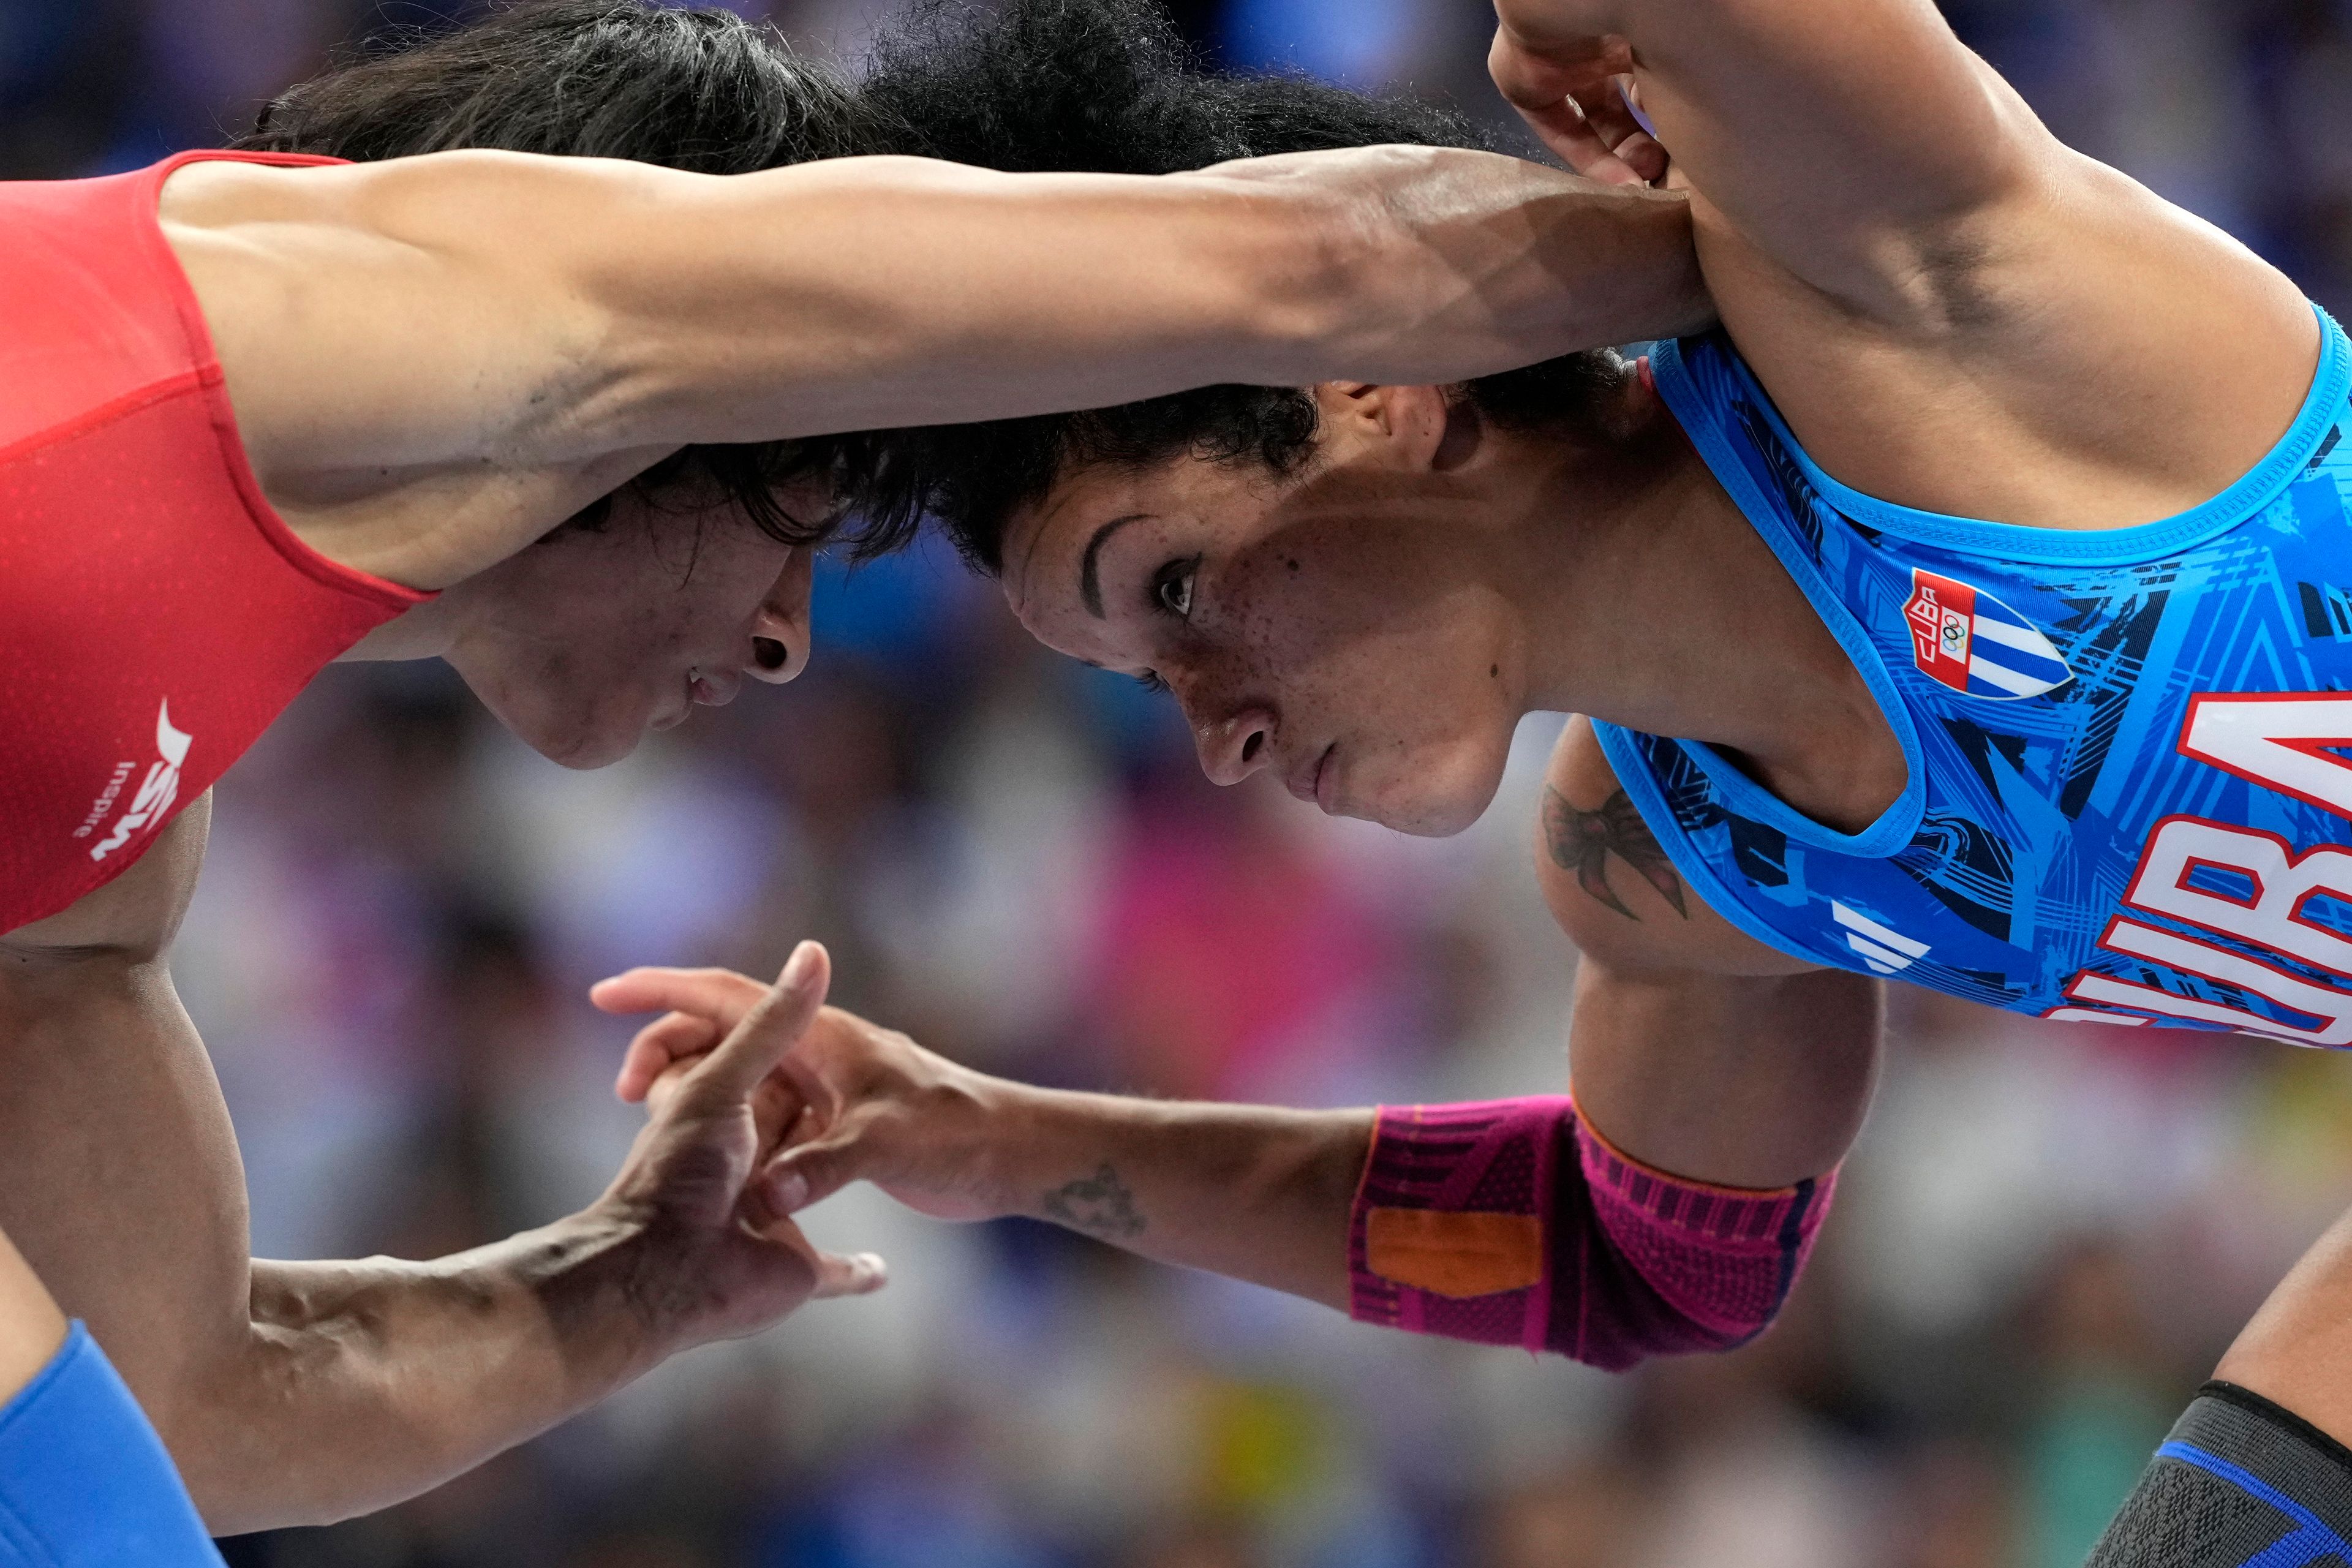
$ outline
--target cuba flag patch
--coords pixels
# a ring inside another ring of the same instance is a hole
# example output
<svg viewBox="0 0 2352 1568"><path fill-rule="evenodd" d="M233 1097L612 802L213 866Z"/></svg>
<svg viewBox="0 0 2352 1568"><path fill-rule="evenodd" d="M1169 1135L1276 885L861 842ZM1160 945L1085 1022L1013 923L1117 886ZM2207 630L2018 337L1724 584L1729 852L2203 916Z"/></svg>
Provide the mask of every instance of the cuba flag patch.
<svg viewBox="0 0 2352 1568"><path fill-rule="evenodd" d="M2016 700L2041 695L2072 679L2072 671L2043 634L2001 601L1965 583L1914 568L1912 594L1904 610L1919 670L1961 695L1995 700Z"/></svg>

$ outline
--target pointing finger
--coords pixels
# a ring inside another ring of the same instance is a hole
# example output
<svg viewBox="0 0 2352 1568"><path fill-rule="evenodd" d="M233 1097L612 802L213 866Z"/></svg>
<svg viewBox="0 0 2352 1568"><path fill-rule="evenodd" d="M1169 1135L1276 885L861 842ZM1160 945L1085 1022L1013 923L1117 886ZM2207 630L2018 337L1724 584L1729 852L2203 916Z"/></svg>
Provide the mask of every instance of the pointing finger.
<svg viewBox="0 0 2352 1568"><path fill-rule="evenodd" d="M750 976L719 968L684 969L649 966L635 968L596 983L588 993L593 1005L608 1013L627 1014L657 1011L682 1011L719 1018L730 1024L769 989Z"/></svg>
<svg viewBox="0 0 2352 1568"><path fill-rule="evenodd" d="M681 1092L700 1102L737 1104L744 1100L809 1028L822 1008L830 980L829 957L821 944L805 941L797 947L777 980L709 1056L694 1069Z"/></svg>

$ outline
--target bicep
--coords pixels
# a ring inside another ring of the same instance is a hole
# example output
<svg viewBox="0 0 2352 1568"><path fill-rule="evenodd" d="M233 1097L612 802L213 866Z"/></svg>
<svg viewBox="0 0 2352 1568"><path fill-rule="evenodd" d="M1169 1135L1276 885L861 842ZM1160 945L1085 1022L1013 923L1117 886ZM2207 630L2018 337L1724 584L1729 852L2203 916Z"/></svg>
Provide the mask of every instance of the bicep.
<svg viewBox="0 0 2352 1568"><path fill-rule="evenodd" d="M1768 975L1801 972L1813 966L1755 940L1717 913L1684 878L1655 831L1618 779L1587 719L1571 717L1549 764L1532 847L1538 884L1555 921L1580 953L1633 971L1658 969Z"/></svg>
<svg viewBox="0 0 2352 1568"><path fill-rule="evenodd" d="M101 952L28 976L18 973L0 982L0 1043L10 1086L0 1100L0 1224L67 1312L85 1320L166 1436L201 1403L215 1369L242 1350L248 1325L245 1189L233 1132L206 1054L162 964Z"/></svg>
<svg viewBox="0 0 2352 1568"><path fill-rule="evenodd" d="M1837 970L1781 976L1730 976L1689 971L1626 971L1587 958L1579 973L1569 1038L1578 1108L1607 1139L1643 1163L1699 1181L1741 1188L1775 1188L1822 1174L1842 1159L1857 1134L1874 1082L1880 1039L1879 983Z"/></svg>
<svg viewBox="0 0 2352 1568"><path fill-rule="evenodd" d="M1576 1102L1603 1136L1643 1163L1703 1182L1769 1189L1819 1175L1834 1165L1853 1142L1874 1080L1880 1039L1878 984L1861 975L1821 969L1770 948L1732 927L1684 883L1610 767L1586 720L1573 720L1551 759L1536 850L1540 881L1554 915L1581 953L1569 1033Z"/></svg>
<svg viewBox="0 0 2352 1568"><path fill-rule="evenodd" d="M0 1058L9 1088L0 1098L0 1226L68 1314L84 1319L166 1435L205 1370L242 1342L246 1323L247 1246L243 1177L231 1126L206 1053L173 988L163 961L202 857L209 796L177 817L128 871L63 913L0 938Z"/></svg>
<svg viewBox="0 0 2352 1568"><path fill-rule="evenodd" d="M1101 405L1249 370L1247 346L1280 343L1284 306L1323 309L1309 202L1228 178L1001 174L913 158L846 158L725 178L606 160L461 152L343 169L216 173L182 193L179 247L215 327L250 443L339 456L343 468L425 468L488 456L510 468L561 468L613 453Z"/></svg>

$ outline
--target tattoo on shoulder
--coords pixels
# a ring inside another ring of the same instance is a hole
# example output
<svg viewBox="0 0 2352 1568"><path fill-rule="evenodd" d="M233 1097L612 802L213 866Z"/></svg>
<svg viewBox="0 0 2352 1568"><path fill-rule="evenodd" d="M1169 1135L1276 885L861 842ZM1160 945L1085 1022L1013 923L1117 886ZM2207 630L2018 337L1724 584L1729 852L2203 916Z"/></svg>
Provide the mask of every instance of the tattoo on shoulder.
<svg viewBox="0 0 2352 1568"><path fill-rule="evenodd" d="M1146 1230L1146 1222L1136 1207L1134 1196L1109 1163L1104 1163L1093 1176L1076 1180L1045 1194L1040 1202L1045 1215L1068 1227L1109 1240L1130 1239Z"/></svg>
<svg viewBox="0 0 2352 1568"><path fill-rule="evenodd" d="M1597 811L1583 811L1571 805L1557 790L1547 787L1543 806L1543 828L1548 850L1557 866L1574 873L1583 892L1627 919L1640 919L1616 896L1607 879L1607 859L1612 854L1648 882L1682 918L1688 919L1681 881L1656 837L1622 787L1612 794Z"/></svg>

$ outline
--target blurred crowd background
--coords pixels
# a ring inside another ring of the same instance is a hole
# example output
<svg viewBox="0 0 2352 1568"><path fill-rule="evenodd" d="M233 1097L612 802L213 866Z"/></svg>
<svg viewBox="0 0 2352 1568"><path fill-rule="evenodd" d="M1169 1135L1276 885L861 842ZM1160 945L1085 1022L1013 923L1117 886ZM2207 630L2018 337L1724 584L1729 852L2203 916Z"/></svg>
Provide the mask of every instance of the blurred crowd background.
<svg viewBox="0 0 2352 1568"><path fill-rule="evenodd" d="M895 1281L878 1300L814 1306L761 1339L687 1354L594 1413L414 1503L364 1521L231 1542L237 1564L309 1568L2073 1568L2244 1315L2352 1193L2352 1067L2280 1046L2033 1024L1913 994L1900 998L1888 1079L1812 1269L1779 1329L1742 1354L1656 1365L1629 1377L1383 1332L1270 1293L1145 1266L1041 1226L942 1226L854 1191L813 1216L820 1240L887 1253ZM1309 1104L1462 1099L1559 1089L1573 956L1542 912L1526 860L1527 824L1555 722L1529 721L1503 800L1472 834L1431 844L1318 818L1275 788L1210 789L1162 700L1036 650L983 587L937 550L819 581L811 674L695 719L613 770L568 774L509 742L439 667L331 669L221 786L212 858L176 965L236 1116L262 1256L436 1255L553 1217L599 1191L636 1121L608 1089L626 1029L585 1006L588 983L636 962L719 963L767 971L805 933L833 945L840 999L986 1068L1053 1083ZM2068 140L2243 237L2341 314L2352 305L2352 13L2346 0L1958 0L1948 13ZM260 100L370 30L458 19L465 6L320 0L0 0L0 178L126 168L241 129ZM1229 64L1409 88L1494 113L1482 67L1490 15L1475 0L1191 0L1177 9L1203 48ZM771 14L804 47L855 58L877 8L866 0L801 0Z"/></svg>

